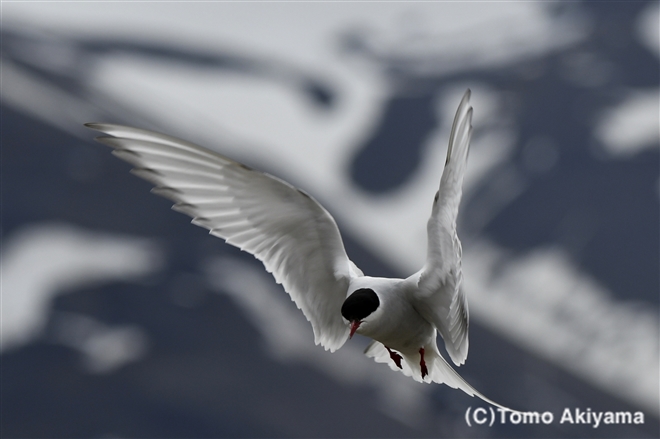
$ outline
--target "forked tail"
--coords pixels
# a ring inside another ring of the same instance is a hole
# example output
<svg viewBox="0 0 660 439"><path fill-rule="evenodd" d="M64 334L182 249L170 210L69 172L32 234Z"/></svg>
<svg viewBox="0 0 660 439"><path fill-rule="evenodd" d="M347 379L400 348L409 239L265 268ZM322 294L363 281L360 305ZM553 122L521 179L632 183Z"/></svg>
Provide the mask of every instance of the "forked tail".
<svg viewBox="0 0 660 439"><path fill-rule="evenodd" d="M428 375L422 379L419 354L412 356L402 353L400 353L404 360L401 364L401 369L392 361L390 354L383 344L374 340L368 346L365 350L365 354L377 362L388 364L392 370L399 371L419 382L446 384L452 388L459 389L471 396L476 396L486 402L502 409L509 411L515 411L499 404L486 397L464 380L446 361L439 352L435 344L430 344L425 347L424 359L428 370Z"/></svg>

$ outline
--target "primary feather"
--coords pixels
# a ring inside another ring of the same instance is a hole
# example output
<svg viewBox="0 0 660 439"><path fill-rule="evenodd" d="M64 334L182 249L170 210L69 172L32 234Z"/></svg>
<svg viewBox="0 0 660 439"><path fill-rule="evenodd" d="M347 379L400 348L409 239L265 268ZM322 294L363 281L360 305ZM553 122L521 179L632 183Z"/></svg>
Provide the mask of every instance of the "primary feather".
<svg viewBox="0 0 660 439"><path fill-rule="evenodd" d="M462 185L466 167L472 128L471 124L472 108L469 103L471 93L469 88L464 95L458 109L452 126L446 160L438 191L433 202L432 213L427 225L428 243L426 263L422 270L414 275L418 278L417 309L426 319L434 324L444 340L446 349L455 365L462 365L467 357L469 345L468 333L469 321L466 296L460 287L462 280L461 261L462 253L461 244L456 231L456 223L462 191Z"/></svg>
<svg viewBox="0 0 660 439"><path fill-rule="evenodd" d="M155 184L153 192L175 201L173 209L193 217L193 223L206 228L213 234L257 257L282 285L312 325L316 343L333 352L342 346L348 337L348 328L339 311L345 299L350 278L362 274L347 257L336 223L330 214L311 196L280 179L258 171L189 142L154 132L113 124L90 123L85 125L109 135L97 138L98 141L112 147L116 156L136 166L131 172Z"/></svg>

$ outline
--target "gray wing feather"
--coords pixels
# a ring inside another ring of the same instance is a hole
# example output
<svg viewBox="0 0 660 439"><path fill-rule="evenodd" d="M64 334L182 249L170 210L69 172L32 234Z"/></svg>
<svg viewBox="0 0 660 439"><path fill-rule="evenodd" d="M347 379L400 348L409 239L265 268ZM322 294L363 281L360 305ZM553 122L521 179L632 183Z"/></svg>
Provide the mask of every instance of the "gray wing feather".
<svg viewBox="0 0 660 439"><path fill-rule="evenodd" d="M316 343L332 351L342 346L348 337L348 329L340 313L351 276L362 275L347 257L337 225L331 215L311 196L280 179L253 169L192 143L161 134L119 125L95 123L85 125L109 135L96 140L113 148L113 154L135 166L131 172L155 185L153 192L175 202L173 209L191 216L194 224L209 229L210 233L250 253L263 262L266 268L285 289L312 325Z"/></svg>
<svg viewBox="0 0 660 439"><path fill-rule="evenodd" d="M472 108L469 103L470 93L469 88L464 95L457 111L452 127L444 170L441 179L440 186L433 203L432 213L427 225L428 242L427 259L424 268L413 276L418 276L418 289L416 307L425 318L434 324L444 340L446 349L455 365L462 365L467 357L469 342L468 336L469 318L466 296L461 288L462 277L461 264L462 251L461 244L456 232L456 221L462 193L462 185L465 172L472 129Z"/></svg>

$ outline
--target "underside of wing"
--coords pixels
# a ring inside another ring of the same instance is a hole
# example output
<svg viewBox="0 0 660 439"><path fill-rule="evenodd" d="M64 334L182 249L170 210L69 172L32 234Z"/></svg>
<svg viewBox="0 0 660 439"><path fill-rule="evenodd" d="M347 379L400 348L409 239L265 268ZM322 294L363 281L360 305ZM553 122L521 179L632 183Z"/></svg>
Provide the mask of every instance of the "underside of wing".
<svg viewBox="0 0 660 439"><path fill-rule="evenodd" d="M462 185L466 167L472 128L471 124L472 108L469 103L470 90L466 90L458 109L452 127L444 170L442 175L439 189L434 198L432 213L427 225L428 240L427 259L424 267L417 273L419 292L416 308L424 317L435 325L445 342L445 346L453 362L458 365L463 364L467 356L469 344L468 337L469 316L466 297L460 287L462 282L461 261L462 253L461 244L456 231L456 221L462 193Z"/></svg>
<svg viewBox="0 0 660 439"><path fill-rule="evenodd" d="M86 126L109 135L97 138L98 141L113 148L116 156L134 165L133 173L155 184L153 192L175 202L173 209L191 216L194 224L209 229L210 233L256 256L284 287L312 325L317 343L332 351L342 346L348 337L349 330L341 315L340 310L346 295L350 277L357 272L346 254L337 225L329 213L308 194L277 178L255 170L197 145L158 133L112 124L93 123Z"/></svg>

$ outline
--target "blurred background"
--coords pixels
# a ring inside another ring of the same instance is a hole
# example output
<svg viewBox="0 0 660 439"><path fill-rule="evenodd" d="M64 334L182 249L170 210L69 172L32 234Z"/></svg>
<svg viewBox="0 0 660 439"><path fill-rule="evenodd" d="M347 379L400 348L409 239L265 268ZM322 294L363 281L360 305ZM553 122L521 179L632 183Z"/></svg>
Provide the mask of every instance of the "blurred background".
<svg viewBox="0 0 660 439"><path fill-rule="evenodd" d="M374 3L172 3L23 2L2 4L2 258L1 437L628 437L658 437L659 279L659 11L657 2ZM189 223L190 219L169 209L171 203L156 196L81 125L86 122L114 122L161 131L200 144L289 181L314 195L337 218L350 258L368 275L406 277L421 268L426 254L426 223L442 170L451 121L463 92L471 87L474 133L459 220L466 289L471 313L470 354L458 373L488 397L513 409L553 413L552 423L467 425L465 412L486 404L443 385L421 385L361 355L368 340L357 336L333 355L314 345L311 326L259 262ZM565 410L643 412L644 424L592 425L560 421Z"/></svg>

